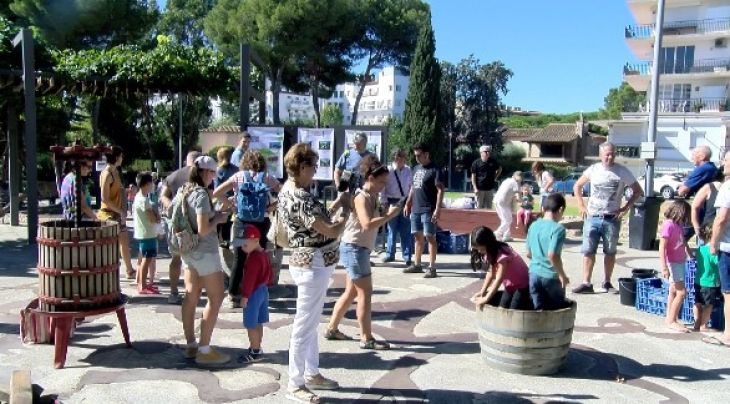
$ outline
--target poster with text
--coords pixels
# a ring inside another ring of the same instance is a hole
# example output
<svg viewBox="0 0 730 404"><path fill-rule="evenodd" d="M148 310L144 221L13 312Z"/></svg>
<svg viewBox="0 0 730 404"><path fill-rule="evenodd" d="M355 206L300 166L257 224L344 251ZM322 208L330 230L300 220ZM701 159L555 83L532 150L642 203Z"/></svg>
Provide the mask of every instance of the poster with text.
<svg viewBox="0 0 730 404"><path fill-rule="evenodd" d="M312 149L318 153L319 157L319 166L315 174L314 179L319 180L332 180L335 160L334 151L334 129L326 129L298 128L298 142L305 143L310 143Z"/></svg>
<svg viewBox="0 0 730 404"><path fill-rule="evenodd" d="M250 149L259 151L263 156L266 161L269 173L280 179L283 179L283 153L284 131L284 127L248 127L247 130L251 137Z"/></svg>
<svg viewBox="0 0 730 404"><path fill-rule="evenodd" d="M367 137L368 141L367 145L367 149L378 156L379 159L382 158L382 132L380 131L347 130L345 130L345 134L346 144L345 149L350 148L353 142L353 138L356 133L364 133Z"/></svg>

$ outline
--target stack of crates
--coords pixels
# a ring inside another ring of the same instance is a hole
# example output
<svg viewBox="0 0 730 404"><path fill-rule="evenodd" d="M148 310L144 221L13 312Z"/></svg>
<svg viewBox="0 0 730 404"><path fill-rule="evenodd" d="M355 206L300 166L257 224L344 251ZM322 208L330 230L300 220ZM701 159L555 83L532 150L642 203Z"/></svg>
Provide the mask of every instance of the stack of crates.
<svg viewBox="0 0 730 404"><path fill-rule="evenodd" d="M660 316L666 316L666 306L669 290L669 284L666 280L657 278L651 278L647 279L637 279L637 294L635 307L639 311ZM693 306L695 301L694 290L694 282L696 266L695 260L691 260L687 262L685 274L685 285L687 289L687 295L683 303L679 316L679 320L687 324L692 324L694 320ZM710 324L711 328L724 329L724 322L723 305L718 305L713 308Z"/></svg>
<svg viewBox="0 0 730 404"><path fill-rule="evenodd" d="M469 235L458 235L452 234L448 231L436 231L436 237L438 249L438 253L447 254L469 254Z"/></svg>

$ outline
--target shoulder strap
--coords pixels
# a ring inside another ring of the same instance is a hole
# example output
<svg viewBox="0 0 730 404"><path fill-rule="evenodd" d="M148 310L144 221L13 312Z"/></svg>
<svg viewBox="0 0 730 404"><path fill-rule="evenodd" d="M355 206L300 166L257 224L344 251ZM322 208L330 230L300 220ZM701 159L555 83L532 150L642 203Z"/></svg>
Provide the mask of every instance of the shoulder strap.
<svg viewBox="0 0 730 404"><path fill-rule="evenodd" d="M265 173L263 172L258 172L256 176L256 182L259 183L263 184L264 182Z"/></svg>
<svg viewBox="0 0 730 404"><path fill-rule="evenodd" d="M395 176L397 183L401 196L401 197L405 197L405 194L402 187L397 171L397 168L394 168L393 172Z"/></svg>

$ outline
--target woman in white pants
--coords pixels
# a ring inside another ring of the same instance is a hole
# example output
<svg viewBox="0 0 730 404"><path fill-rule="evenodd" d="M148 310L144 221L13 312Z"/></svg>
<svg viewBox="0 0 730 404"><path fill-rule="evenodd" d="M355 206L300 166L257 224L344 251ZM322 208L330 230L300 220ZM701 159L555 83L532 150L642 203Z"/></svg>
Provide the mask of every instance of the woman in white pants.
<svg viewBox="0 0 730 404"><path fill-rule="evenodd" d="M521 172L518 171L513 174L511 178L505 179L500 185L494 197L495 209L500 220L500 225L494 233L498 240L506 242L512 240L510 231L513 219L513 204L516 198L519 193L522 180Z"/></svg>
<svg viewBox="0 0 730 404"><path fill-rule="evenodd" d="M284 165L289 176L288 183L279 195L278 213L279 219L286 229L291 253L289 261L289 271L298 289L295 315L292 330L289 354L289 377L287 398L297 402L318 403L320 398L310 390L333 390L339 387L338 383L321 375L319 371L319 350L317 329L322 315L326 291L334 268L339 259L339 237L344 229L349 209L345 209L340 217L331 220L324 205L312 196L310 191L314 175L318 167L318 156L309 144L300 143L293 146L287 153L284 159ZM351 206L350 195L347 191L339 197L341 205L347 207Z"/></svg>

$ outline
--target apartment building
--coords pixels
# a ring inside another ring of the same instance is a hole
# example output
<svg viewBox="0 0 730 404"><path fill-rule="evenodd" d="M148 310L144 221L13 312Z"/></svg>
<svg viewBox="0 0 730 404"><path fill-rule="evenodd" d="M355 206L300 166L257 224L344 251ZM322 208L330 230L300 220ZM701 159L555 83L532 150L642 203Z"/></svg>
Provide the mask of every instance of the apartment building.
<svg viewBox="0 0 730 404"><path fill-rule="evenodd" d="M656 149L656 171L688 171L692 166L690 160L691 150L698 145L708 145L713 152L713 160L717 162L730 143L730 3L726 0L666 0L663 41L659 64L660 74ZM625 28L625 36L628 47L640 62L626 64L623 70L624 80L636 90L647 94L647 101L637 108L633 106L623 112L622 119L610 123L609 140L619 146L619 161L639 174L644 172L644 161L639 158L640 142L647 139L650 83L654 67L652 63L657 0L626 0L636 24Z"/></svg>

